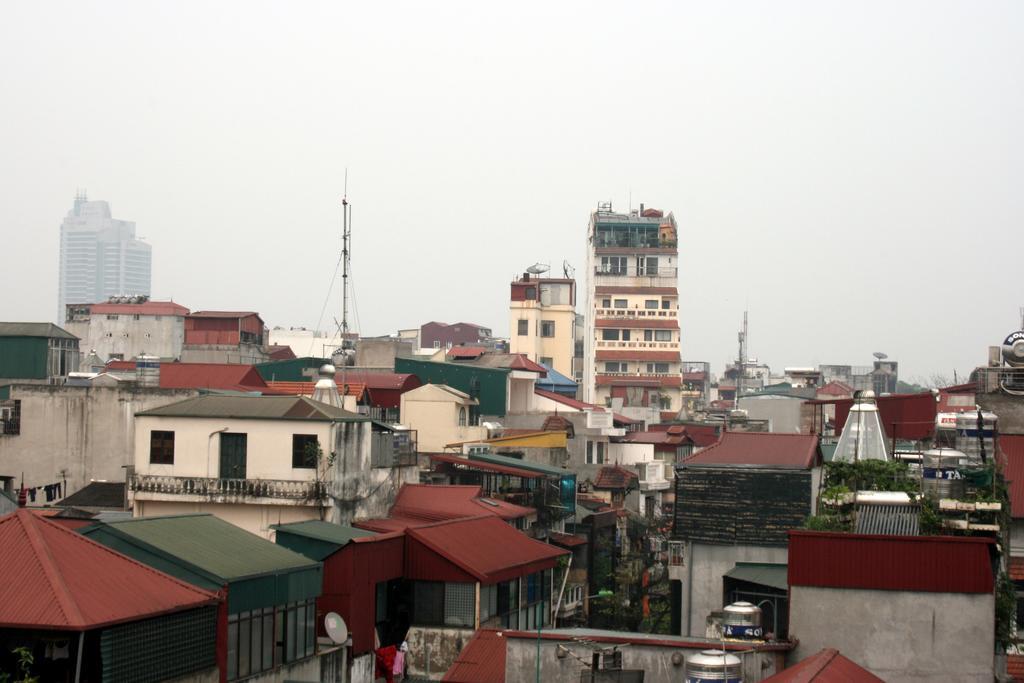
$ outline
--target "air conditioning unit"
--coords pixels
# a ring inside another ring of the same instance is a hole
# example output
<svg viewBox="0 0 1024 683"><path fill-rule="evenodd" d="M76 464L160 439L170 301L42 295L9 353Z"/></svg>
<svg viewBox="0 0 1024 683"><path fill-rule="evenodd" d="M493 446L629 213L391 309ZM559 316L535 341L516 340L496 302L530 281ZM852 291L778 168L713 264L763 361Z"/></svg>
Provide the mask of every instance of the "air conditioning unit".
<svg viewBox="0 0 1024 683"><path fill-rule="evenodd" d="M485 455L491 453L491 448L489 444L463 444L463 455Z"/></svg>

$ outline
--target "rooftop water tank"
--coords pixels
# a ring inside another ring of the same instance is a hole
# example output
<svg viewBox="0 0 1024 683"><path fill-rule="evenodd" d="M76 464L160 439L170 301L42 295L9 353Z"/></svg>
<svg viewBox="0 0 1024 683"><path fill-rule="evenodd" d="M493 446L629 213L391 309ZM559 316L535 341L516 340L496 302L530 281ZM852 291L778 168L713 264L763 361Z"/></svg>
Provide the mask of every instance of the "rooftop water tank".
<svg viewBox="0 0 1024 683"><path fill-rule="evenodd" d="M984 449L986 460L993 457L995 449L995 440L997 424L997 417L994 413L982 411L979 419L978 411L959 413L956 419L956 447L971 459L971 466L982 466L982 449Z"/></svg>
<svg viewBox="0 0 1024 683"><path fill-rule="evenodd" d="M740 658L720 650L705 650L686 659L686 683L742 683L742 664Z"/></svg>
<svg viewBox="0 0 1024 683"><path fill-rule="evenodd" d="M925 494L930 494L937 498L962 498L966 493L966 483L959 469L967 463L968 458L962 451L945 448L938 448L924 451L922 455L922 489Z"/></svg>
<svg viewBox="0 0 1024 683"><path fill-rule="evenodd" d="M758 607L749 602L739 601L726 606L723 611L724 617L722 625L723 635L727 638L752 639L759 639L763 637L762 620L762 610Z"/></svg>
<svg viewBox="0 0 1024 683"><path fill-rule="evenodd" d="M160 387L160 357L143 354L136 357L135 363L136 381L138 386L149 387Z"/></svg>

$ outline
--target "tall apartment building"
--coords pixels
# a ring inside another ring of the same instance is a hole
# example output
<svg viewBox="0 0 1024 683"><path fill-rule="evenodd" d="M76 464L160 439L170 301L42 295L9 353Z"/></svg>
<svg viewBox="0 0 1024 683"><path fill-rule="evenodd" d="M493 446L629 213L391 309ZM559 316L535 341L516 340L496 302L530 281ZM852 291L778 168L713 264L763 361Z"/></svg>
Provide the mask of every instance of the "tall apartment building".
<svg viewBox="0 0 1024 683"><path fill-rule="evenodd" d="M624 408L653 409L678 412L682 407L680 337L678 314L678 265L677 224L672 214L645 208L626 214L612 212L611 204L603 204L591 214L588 232L585 314L583 400L603 405L613 398L621 398Z"/></svg>
<svg viewBox="0 0 1024 683"><path fill-rule="evenodd" d="M570 279L541 278L525 272L521 278L511 283L510 308L510 352L526 354L530 360L543 364L570 378L574 377L575 315L576 292L575 281Z"/></svg>
<svg viewBox="0 0 1024 683"><path fill-rule="evenodd" d="M109 204L105 201L89 201L83 192L75 197L74 204L61 225L58 308L57 323L64 323L67 304L84 304L108 301L113 296L149 295L151 290L151 245L135 238L135 222L112 219Z"/></svg>

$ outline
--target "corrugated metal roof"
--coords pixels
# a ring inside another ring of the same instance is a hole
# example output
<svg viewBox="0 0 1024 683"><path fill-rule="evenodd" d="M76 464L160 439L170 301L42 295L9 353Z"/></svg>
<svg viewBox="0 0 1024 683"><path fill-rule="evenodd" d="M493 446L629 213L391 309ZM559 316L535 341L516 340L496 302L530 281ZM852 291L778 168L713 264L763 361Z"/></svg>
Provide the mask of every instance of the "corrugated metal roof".
<svg viewBox="0 0 1024 683"><path fill-rule="evenodd" d="M905 536L917 536L919 532L919 506L913 505L892 505L858 504L855 509L855 533L862 534Z"/></svg>
<svg viewBox="0 0 1024 683"><path fill-rule="evenodd" d="M256 391L266 389L267 385L253 365L218 363L161 363L160 372L160 388L189 388L196 389L203 388L229 390Z"/></svg>
<svg viewBox="0 0 1024 683"><path fill-rule="evenodd" d="M447 351L447 356L454 359L469 359L478 358L488 350L483 347L474 347L458 346L452 348Z"/></svg>
<svg viewBox="0 0 1024 683"><path fill-rule="evenodd" d="M469 460L484 462L512 467L561 477L574 474L572 470L549 466L517 458L495 454L478 454L474 453L469 455Z"/></svg>
<svg viewBox="0 0 1024 683"><path fill-rule="evenodd" d="M788 590L787 564L756 563L738 562L722 577L726 577L783 590Z"/></svg>
<svg viewBox="0 0 1024 683"><path fill-rule="evenodd" d="M1005 474L1008 484L1012 518L1017 519L1024 518L1024 435L1008 434L999 434L998 439L998 446L1005 459Z"/></svg>
<svg viewBox="0 0 1024 683"><path fill-rule="evenodd" d="M342 547L354 539L369 536L375 536L375 532L360 529L350 526L335 524L319 520L307 520L299 522L273 525L270 528L280 533L284 532L334 544Z"/></svg>
<svg viewBox="0 0 1024 683"><path fill-rule="evenodd" d="M471 470L495 472L533 479L543 476L541 473L520 468L470 460L466 457L441 454L430 454L431 461L447 463L466 468Z"/></svg>
<svg viewBox="0 0 1024 683"><path fill-rule="evenodd" d="M896 437L902 439L921 440L929 437L934 433L937 408L935 397L929 392L914 394L897 394L880 396L876 398L880 421L888 438L892 438L895 427ZM835 426L837 433L843 429L853 403L852 397L842 399L818 399L807 403L819 405L832 403L835 407Z"/></svg>
<svg viewBox="0 0 1024 683"><path fill-rule="evenodd" d="M818 453L818 435L753 432L724 432L717 443L685 459L682 465L749 465L753 466L810 469L817 463Z"/></svg>
<svg viewBox="0 0 1024 683"><path fill-rule="evenodd" d="M0 569L0 627L72 630L85 630L197 607L216 602L216 595L199 589L148 567L28 510L22 509L0 519L0 542L4 559Z"/></svg>
<svg viewBox="0 0 1024 683"><path fill-rule="evenodd" d="M481 487L476 485L440 485L404 484L400 490L390 513L395 516L435 521L490 514L507 520L521 518L535 513L535 509L483 497Z"/></svg>
<svg viewBox="0 0 1024 683"><path fill-rule="evenodd" d="M413 539L482 582L491 583L553 566L557 558L569 552L530 538L495 516L480 517L443 522L406 530L407 539Z"/></svg>
<svg viewBox="0 0 1024 683"><path fill-rule="evenodd" d="M559 546L569 548L576 547L588 544L588 540L585 536L555 532L551 531L548 535L550 542Z"/></svg>
<svg viewBox="0 0 1024 683"><path fill-rule="evenodd" d="M790 586L803 586L924 592L991 593L995 584L989 552L994 544L992 538L935 536L885 536L791 530L789 534L788 577Z"/></svg>
<svg viewBox="0 0 1024 683"><path fill-rule="evenodd" d="M73 335L54 324L50 323L10 322L0 322L0 337L31 337L52 338L79 339Z"/></svg>
<svg viewBox="0 0 1024 683"><path fill-rule="evenodd" d="M258 312L246 311L196 311L191 313L189 317L200 318L243 318L253 316L259 316Z"/></svg>
<svg viewBox="0 0 1024 683"><path fill-rule="evenodd" d="M441 680L451 683L503 683L506 679L506 641L501 632L489 629L480 629L473 636L463 649Z"/></svg>
<svg viewBox="0 0 1024 683"><path fill-rule="evenodd" d="M63 499L60 504L69 507L97 507L115 510L122 510L125 506L125 482L114 482L94 481Z"/></svg>
<svg viewBox="0 0 1024 683"><path fill-rule="evenodd" d="M669 320L647 319L638 320L617 318L600 318L595 321L596 328L633 329L678 329L679 325L677 320Z"/></svg>
<svg viewBox="0 0 1024 683"><path fill-rule="evenodd" d="M349 421L369 421L368 417L353 413L316 401L304 396L247 396L205 395L192 398L176 403L136 413L137 416L182 417L207 417L253 419L295 419L317 421L345 420Z"/></svg>
<svg viewBox="0 0 1024 683"><path fill-rule="evenodd" d="M312 396L315 390L316 382L291 381L275 381L271 380L266 382L268 389L276 394L293 395ZM361 398L366 389L365 385L349 382L345 382L346 396L352 396L357 398Z"/></svg>
<svg viewBox="0 0 1024 683"><path fill-rule="evenodd" d="M810 683L817 681L824 683L884 683L883 679L876 676L844 656L834 649L825 649L784 670L763 680L762 683Z"/></svg>
<svg viewBox="0 0 1024 683"><path fill-rule="evenodd" d="M547 390L535 388L534 394L580 411L591 409L594 412L605 412L604 408L591 404L586 403L570 397Z"/></svg>
<svg viewBox="0 0 1024 683"><path fill-rule="evenodd" d="M196 514L163 517L139 518L102 524L124 537L142 543L167 555L184 561L226 582L243 578L294 569L307 568L319 564L209 514Z"/></svg>
<svg viewBox="0 0 1024 683"><path fill-rule="evenodd" d="M520 370L538 373L542 377L546 376L546 368L530 360L523 354L488 352L472 358L462 359L456 355L452 357L453 362L460 365L467 365L499 369Z"/></svg>

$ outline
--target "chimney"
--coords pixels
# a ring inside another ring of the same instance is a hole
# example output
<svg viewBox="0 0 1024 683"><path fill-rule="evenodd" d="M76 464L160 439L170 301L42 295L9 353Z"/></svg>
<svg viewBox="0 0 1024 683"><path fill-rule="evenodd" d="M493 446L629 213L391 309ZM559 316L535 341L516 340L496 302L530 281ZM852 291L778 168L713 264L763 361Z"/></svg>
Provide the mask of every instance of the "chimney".
<svg viewBox="0 0 1024 683"><path fill-rule="evenodd" d="M644 207L644 203L640 203L640 215L643 216L645 205Z"/></svg>
<svg viewBox="0 0 1024 683"><path fill-rule="evenodd" d="M530 273L528 272L524 272L523 275L523 282L527 282L530 281Z"/></svg>

